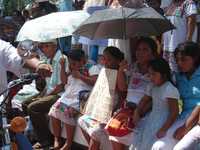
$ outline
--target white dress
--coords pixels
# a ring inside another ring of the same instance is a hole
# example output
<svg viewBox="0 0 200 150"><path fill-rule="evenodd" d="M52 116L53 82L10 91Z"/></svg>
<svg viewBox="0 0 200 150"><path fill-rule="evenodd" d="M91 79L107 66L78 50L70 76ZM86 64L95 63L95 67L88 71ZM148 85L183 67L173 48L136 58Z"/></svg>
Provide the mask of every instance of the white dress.
<svg viewBox="0 0 200 150"><path fill-rule="evenodd" d="M199 150L200 148L200 144L199 146L200 140L200 125L198 124L192 128L180 141L176 144L173 150ZM197 146L198 144L198 148Z"/></svg>
<svg viewBox="0 0 200 150"><path fill-rule="evenodd" d="M65 86L65 90L63 94L61 96L51 108L49 112L49 115L53 117L58 119L67 124L74 125L76 125L76 118L69 117L68 113L66 112L66 108L72 107L73 108L78 111L79 111L80 106L79 95L80 91L89 90L91 90L92 87L87 84L81 80L73 77L71 74L68 78L68 81L66 85ZM99 73L99 71L97 67L96 66L92 66L90 70L89 68L89 75L91 76L98 75Z"/></svg>
<svg viewBox="0 0 200 150"><path fill-rule="evenodd" d="M138 132L138 136L137 134L135 138L137 141L137 138L141 138L137 144L135 145L133 145L132 149L141 150L150 150L154 142L158 140L158 139L156 136L157 131L161 128L165 121L166 121L169 114L169 109L168 105L167 98L172 98L178 100L179 98L179 93L177 89L169 82L165 82L164 84L158 87L159 86L149 86L149 90L147 90L147 95L152 97L152 110L149 115L147 119L145 121L143 129L143 132Z"/></svg>

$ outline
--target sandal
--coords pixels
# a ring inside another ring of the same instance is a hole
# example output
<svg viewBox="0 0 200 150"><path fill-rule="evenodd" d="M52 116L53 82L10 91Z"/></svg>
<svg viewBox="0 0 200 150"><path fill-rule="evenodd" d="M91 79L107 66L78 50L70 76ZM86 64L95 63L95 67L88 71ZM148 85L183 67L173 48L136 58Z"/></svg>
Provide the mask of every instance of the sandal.
<svg viewBox="0 0 200 150"><path fill-rule="evenodd" d="M42 143L38 142L36 143L31 147L35 150L38 150L49 146L51 145L47 142Z"/></svg>

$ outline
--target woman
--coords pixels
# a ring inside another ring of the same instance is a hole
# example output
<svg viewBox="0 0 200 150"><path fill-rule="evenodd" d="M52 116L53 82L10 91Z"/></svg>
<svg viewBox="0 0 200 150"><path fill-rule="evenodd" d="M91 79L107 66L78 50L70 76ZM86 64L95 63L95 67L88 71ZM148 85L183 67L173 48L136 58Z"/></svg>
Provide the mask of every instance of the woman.
<svg viewBox="0 0 200 150"><path fill-rule="evenodd" d="M151 60L158 56L157 51L157 46L154 40L150 38L146 37L142 37L137 41L135 54L136 56L136 61L133 66L129 83L127 89L127 98L126 96L127 104L128 108L134 108L130 106L137 106L141 98L144 96L147 85L150 83L149 74L148 75L149 64ZM112 142L113 148L115 150L121 150L125 149L125 147L131 144L133 139L135 135L133 132L130 133L124 136L111 136L111 134L109 138ZM123 64L122 66L121 64L119 71L121 70L123 73L123 71L128 69L127 64ZM120 79L121 81L125 80L122 75Z"/></svg>

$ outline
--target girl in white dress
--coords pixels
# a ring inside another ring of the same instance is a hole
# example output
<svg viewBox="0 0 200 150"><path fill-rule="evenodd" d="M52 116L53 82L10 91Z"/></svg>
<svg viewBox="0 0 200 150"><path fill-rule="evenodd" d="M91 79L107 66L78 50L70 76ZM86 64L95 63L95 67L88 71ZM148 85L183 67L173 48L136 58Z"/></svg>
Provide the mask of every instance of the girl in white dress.
<svg viewBox="0 0 200 150"><path fill-rule="evenodd" d="M170 69L168 64L164 59L160 58L154 60L150 62L150 67L149 71L150 79L152 82L147 89L145 96L142 99L139 104L137 109L135 111L133 120L139 120L136 118L139 118L143 116L147 111L151 110L151 111L148 117L145 121L146 121L144 124L143 131L138 133L138 135L139 136L133 137L137 139L137 137L141 138L139 143L137 145L133 145L134 148L138 150L147 150L151 149L152 146L155 141L167 135L167 133L170 128L176 120L178 116L179 112L178 105L179 93L175 86L171 83L171 80L170 75L171 77Z"/></svg>
<svg viewBox="0 0 200 150"><path fill-rule="evenodd" d="M85 63L85 55L83 51L81 50L73 50L68 53L69 66L70 72L65 72L65 66L64 59L61 59L61 79L63 84L65 84L65 91L61 96L51 108L49 114L50 117L52 121L53 132L54 136L54 148L60 148L60 150L70 150L71 148L72 143L76 125L77 115L79 111L80 107L80 103L78 98L80 91L87 90L91 90L91 86L82 78L89 77L90 73L86 70L82 70ZM61 122L63 122L65 126L66 130L67 139L64 145L61 147L60 141L61 131Z"/></svg>

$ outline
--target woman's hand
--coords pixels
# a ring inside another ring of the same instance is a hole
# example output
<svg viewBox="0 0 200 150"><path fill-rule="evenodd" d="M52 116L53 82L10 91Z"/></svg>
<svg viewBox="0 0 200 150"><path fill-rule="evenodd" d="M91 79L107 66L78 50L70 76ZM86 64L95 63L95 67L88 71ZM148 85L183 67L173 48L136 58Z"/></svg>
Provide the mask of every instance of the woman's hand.
<svg viewBox="0 0 200 150"><path fill-rule="evenodd" d="M165 136L167 132L167 131L161 128L157 131L156 136L158 137L156 138L161 138Z"/></svg>
<svg viewBox="0 0 200 150"><path fill-rule="evenodd" d="M175 139L180 140L188 131L185 126L184 124L183 126L182 126L177 129L176 130L173 136Z"/></svg>
<svg viewBox="0 0 200 150"><path fill-rule="evenodd" d="M125 72L126 71L127 71L129 67L128 66L128 62L125 60L123 60L119 65L119 71Z"/></svg>

